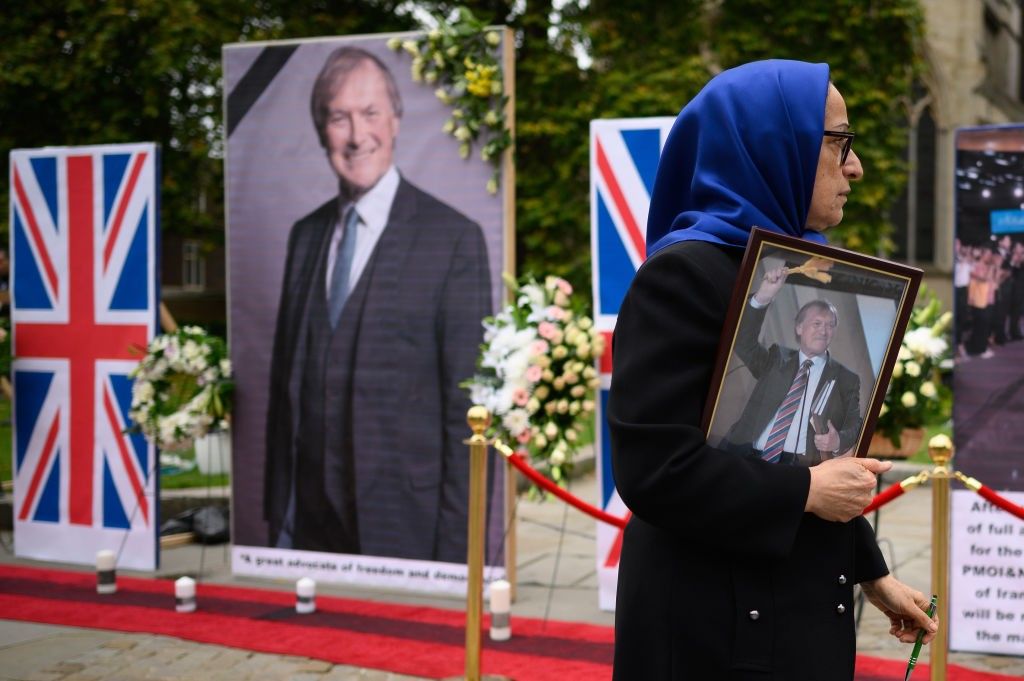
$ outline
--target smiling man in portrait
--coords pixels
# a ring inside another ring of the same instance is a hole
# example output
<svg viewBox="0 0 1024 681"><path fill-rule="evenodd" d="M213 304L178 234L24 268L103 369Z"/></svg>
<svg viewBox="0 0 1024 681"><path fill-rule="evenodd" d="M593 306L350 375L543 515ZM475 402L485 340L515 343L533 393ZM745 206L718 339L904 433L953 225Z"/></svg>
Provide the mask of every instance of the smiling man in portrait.
<svg viewBox="0 0 1024 681"><path fill-rule="evenodd" d="M459 562L466 559L468 460L462 443L469 400L458 383L472 374L482 331L480 320L491 312L491 287L486 244L479 224L407 181L395 165L394 153L403 112L400 93L391 73L378 57L362 48L347 46L332 51L314 82L309 109L330 170L337 176L338 195L295 223L290 232L271 363L264 506L273 547Z"/></svg>

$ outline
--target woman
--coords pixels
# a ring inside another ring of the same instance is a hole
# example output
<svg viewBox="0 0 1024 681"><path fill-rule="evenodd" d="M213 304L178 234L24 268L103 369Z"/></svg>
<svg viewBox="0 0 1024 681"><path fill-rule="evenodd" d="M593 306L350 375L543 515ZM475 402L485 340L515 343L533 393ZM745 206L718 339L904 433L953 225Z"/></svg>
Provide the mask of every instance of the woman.
<svg viewBox="0 0 1024 681"><path fill-rule="evenodd" d="M925 615L926 598L889 575L869 527L859 514L872 497L876 474L890 466L872 459L834 459L812 468L777 465L716 450L706 444L700 425L725 314L751 226L822 242L822 232L841 221L851 182L862 177L861 163L848 144L849 123L843 98L829 81L828 65L774 60L744 65L718 75L680 113L661 156L648 222L648 261L641 267L621 308L614 340L614 370L609 411L616 487L633 514L624 536L617 596L615 678L623 680L702 679L767 679L821 681L853 679L854 659L853 584L861 583L869 599L890 617L893 636L911 643L922 626L931 640L937 625Z"/></svg>
<svg viewBox="0 0 1024 681"><path fill-rule="evenodd" d="M995 355L988 345L991 332L994 302L998 284L997 280L1002 258L997 251L977 249L976 258L971 270L968 288L968 305L971 309L972 329L971 334L965 344L967 354L972 357L990 358Z"/></svg>

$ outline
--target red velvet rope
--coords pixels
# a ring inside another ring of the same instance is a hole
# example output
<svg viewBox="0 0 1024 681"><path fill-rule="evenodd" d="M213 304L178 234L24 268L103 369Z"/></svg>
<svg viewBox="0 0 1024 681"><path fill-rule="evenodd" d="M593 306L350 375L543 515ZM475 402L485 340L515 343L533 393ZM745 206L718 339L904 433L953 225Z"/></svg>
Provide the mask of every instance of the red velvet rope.
<svg viewBox="0 0 1024 681"><path fill-rule="evenodd" d="M1024 520L1024 507L1018 505L1003 497L987 486L983 485L977 490L978 494L996 506L1010 513L1020 519Z"/></svg>
<svg viewBox="0 0 1024 681"><path fill-rule="evenodd" d="M900 483L895 483L874 497L868 506L862 511L862 516L872 512L903 494L905 490Z"/></svg>
<svg viewBox="0 0 1024 681"><path fill-rule="evenodd" d="M512 453L506 457L521 473L543 489L551 493L581 511L601 521L619 528L625 528L627 520L609 514L596 507L591 505L560 487L531 467L519 453Z"/></svg>

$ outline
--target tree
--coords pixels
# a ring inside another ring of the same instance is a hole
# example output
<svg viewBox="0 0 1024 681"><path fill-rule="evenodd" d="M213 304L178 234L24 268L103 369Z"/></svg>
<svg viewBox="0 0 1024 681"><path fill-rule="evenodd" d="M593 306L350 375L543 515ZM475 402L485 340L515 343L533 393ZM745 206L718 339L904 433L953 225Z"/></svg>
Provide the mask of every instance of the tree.
<svg viewBox="0 0 1024 681"><path fill-rule="evenodd" d="M161 144L162 186L161 209L163 230L203 239L212 244L223 241L223 223L221 46L233 42L411 28L412 17L395 13L396 2L262 0L254 3L243 0L110 0L98 3L85 0L41 0L31 3L5 3L0 10L0 149L5 159L12 148L150 141ZM8 189L5 182L0 199L7 199Z"/></svg>
<svg viewBox="0 0 1024 681"><path fill-rule="evenodd" d="M833 78L845 96L867 174L847 206L847 219L832 237L852 248L872 252L890 249L887 210L906 183L903 156L907 125L903 102L923 64L918 48L924 19L918 0L804 0L797 4L757 0L651 2L602 0L470 0L466 3L479 18L514 28L517 54L516 71L517 252L520 271L566 275L583 293L590 290L588 171L590 120L596 118L674 115L719 69L766 56L831 62ZM223 43L414 29L416 10L449 15L459 3L447 1L343 0L108 0L104 2L40 0L29 4L8 3L0 8L0 150L47 145L140 141L159 141L163 150L162 222L166 230L218 242L223 238L222 130L220 52Z"/></svg>

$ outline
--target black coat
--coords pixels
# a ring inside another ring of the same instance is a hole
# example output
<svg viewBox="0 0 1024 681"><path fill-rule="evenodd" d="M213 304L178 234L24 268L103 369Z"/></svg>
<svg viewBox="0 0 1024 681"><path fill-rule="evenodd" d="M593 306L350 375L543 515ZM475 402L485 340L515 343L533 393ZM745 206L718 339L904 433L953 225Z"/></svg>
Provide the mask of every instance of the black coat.
<svg viewBox="0 0 1024 681"><path fill-rule="evenodd" d="M492 312L488 257L481 228L466 217L403 179L398 186L387 224L362 279L369 278L354 348L351 413L337 415L354 453L356 500L361 548L364 554L460 563L466 560L469 458L466 450L468 397L460 382L472 376L482 333L481 319ZM332 199L291 227L275 335L268 414L264 510L273 546L283 521L291 487L300 372L295 371L306 342L306 312L313 286L324 286L313 274L338 217L337 201Z"/></svg>
<svg viewBox="0 0 1024 681"><path fill-rule="evenodd" d="M621 307L614 338L614 370L608 411L615 482L620 495L633 514L624 535L619 574L616 617L615 680L630 681L757 679L785 681L849 681L853 676L855 649L853 583L880 577L888 572L866 520L835 524L803 512L810 481L809 468L778 465L710 448L699 426L726 314L742 251L699 242L682 242L661 250L641 267Z"/></svg>

